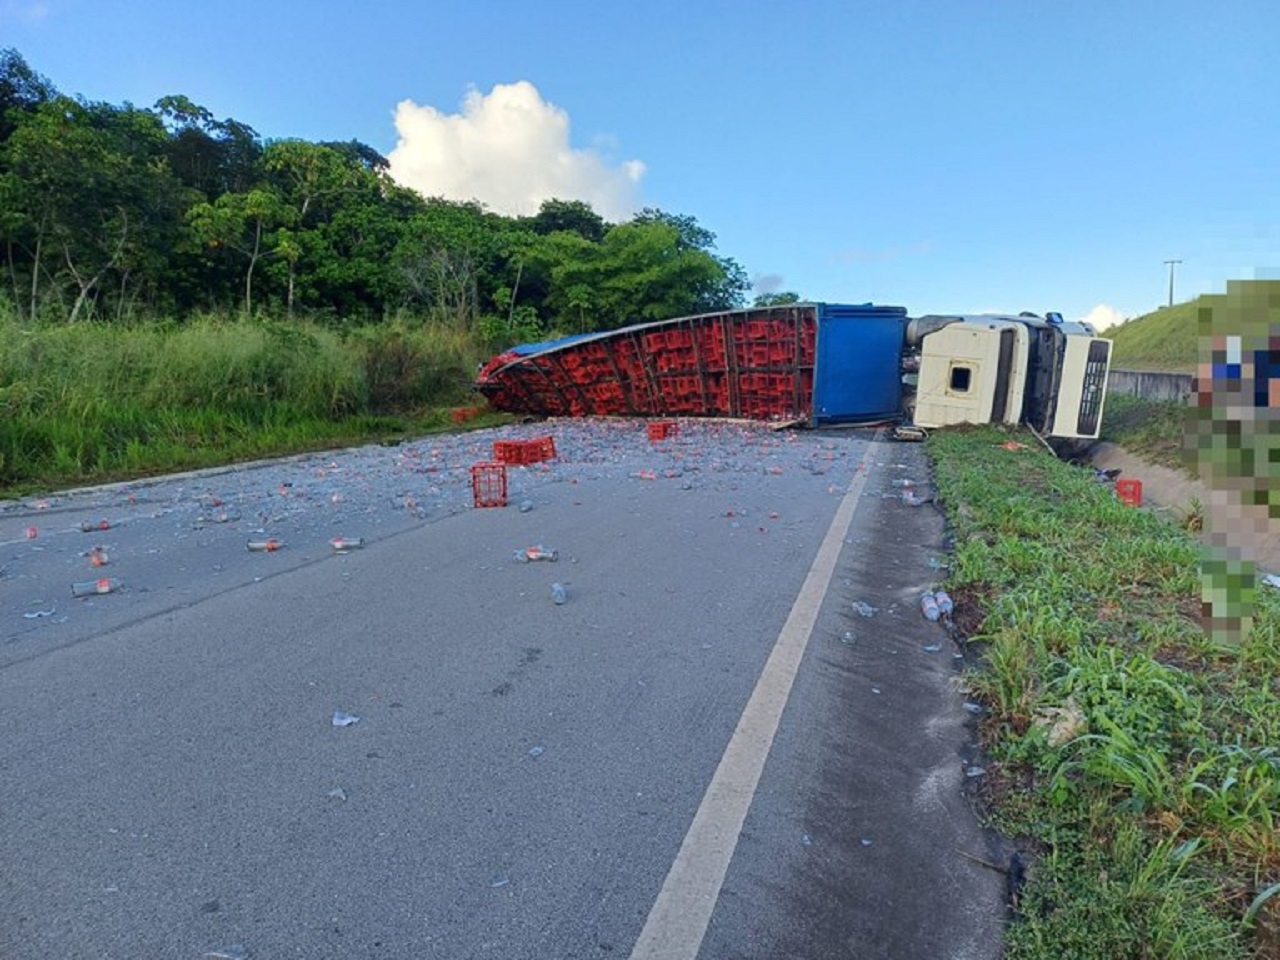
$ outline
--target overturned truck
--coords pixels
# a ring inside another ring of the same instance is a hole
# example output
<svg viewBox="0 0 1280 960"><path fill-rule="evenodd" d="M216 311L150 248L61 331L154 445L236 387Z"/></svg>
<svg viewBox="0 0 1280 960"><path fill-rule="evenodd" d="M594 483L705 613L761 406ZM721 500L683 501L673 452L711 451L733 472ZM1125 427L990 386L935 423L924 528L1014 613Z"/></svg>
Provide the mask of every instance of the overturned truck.
<svg viewBox="0 0 1280 960"><path fill-rule="evenodd" d="M1087 324L1063 321L1059 315L934 315L910 318L901 306L805 303L702 314L516 347L490 360L479 372L476 387L497 410L543 416L664 416L743 418L814 426L892 421L930 428L962 423L1024 423L1048 438L1093 438L1098 436L1112 346Z"/></svg>

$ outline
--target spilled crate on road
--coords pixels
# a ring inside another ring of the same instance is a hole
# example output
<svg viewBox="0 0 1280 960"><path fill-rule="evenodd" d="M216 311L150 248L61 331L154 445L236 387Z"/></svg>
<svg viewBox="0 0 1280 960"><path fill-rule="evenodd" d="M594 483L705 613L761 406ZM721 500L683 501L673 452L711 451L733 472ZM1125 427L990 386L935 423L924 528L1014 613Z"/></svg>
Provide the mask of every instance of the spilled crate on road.
<svg viewBox="0 0 1280 960"><path fill-rule="evenodd" d="M507 503L507 485L506 464L498 462L481 462L473 465L470 470L471 474L474 507L479 508L505 507Z"/></svg>
<svg viewBox="0 0 1280 960"><path fill-rule="evenodd" d="M528 465L556 458L557 454L553 436L545 436L526 440L515 440L493 441L493 458L495 462L510 465Z"/></svg>

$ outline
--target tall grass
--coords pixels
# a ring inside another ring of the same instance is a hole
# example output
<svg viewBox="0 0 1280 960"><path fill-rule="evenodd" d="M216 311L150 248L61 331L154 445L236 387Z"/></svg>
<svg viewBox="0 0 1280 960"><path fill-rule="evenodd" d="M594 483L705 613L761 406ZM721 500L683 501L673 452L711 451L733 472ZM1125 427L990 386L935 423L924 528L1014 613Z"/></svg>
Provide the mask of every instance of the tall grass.
<svg viewBox="0 0 1280 960"><path fill-rule="evenodd" d="M343 333L304 322L203 316L181 323L155 321L125 325L97 323L28 326L0 310L0 488L9 490L141 474L330 445L428 426L437 408L463 401L482 351L468 333L445 327L402 320Z"/></svg>

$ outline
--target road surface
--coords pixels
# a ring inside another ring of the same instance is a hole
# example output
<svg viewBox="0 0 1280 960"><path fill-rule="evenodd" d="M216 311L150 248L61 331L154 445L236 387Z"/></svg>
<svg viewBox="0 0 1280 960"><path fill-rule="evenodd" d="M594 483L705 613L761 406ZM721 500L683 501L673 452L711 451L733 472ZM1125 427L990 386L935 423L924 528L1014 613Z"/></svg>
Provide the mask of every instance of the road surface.
<svg viewBox="0 0 1280 960"><path fill-rule="evenodd" d="M737 425L686 423L675 440L649 444L641 422L572 422L532 425L26 500L0 510L0 953L2 958L542 958L997 957L1004 915L1002 876L977 861L1000 861L999 840L982 832L962 793L968 777L982 774L956 677L958 653L941 628L922 619L916 602L945 557L941 514L902 502L896 482L911 478L928 495L924 451L859 432L783 433ZM473 509L467 471L494 439L554 435L558 459L509 471L510 507ZM73 599L71 583L108 576L120 584L112 593ZM557 562L516 562L512 553L538 543L558 551ZM364 537L364 548L338 554L327 543L332 536ZM285 544L275 552L249 553L245 542L271 536Z"/></svg>

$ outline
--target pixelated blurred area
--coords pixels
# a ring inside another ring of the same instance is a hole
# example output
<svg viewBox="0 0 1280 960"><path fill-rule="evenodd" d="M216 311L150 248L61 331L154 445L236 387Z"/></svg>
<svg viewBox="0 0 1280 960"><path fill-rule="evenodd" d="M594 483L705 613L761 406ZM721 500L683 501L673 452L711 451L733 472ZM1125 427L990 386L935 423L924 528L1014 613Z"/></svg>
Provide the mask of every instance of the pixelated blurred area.
<svg viewBox="0 0 1280 960"><path fill-rule="evenodd" d="M1213 487L1235 493L1242 505L1265 508L1267 519L1280 521L1280 280L1229 282L1226 294L1202 297L1199 315L1200 358L1196 379L1196 400L1188 431L1188 452L1198 473Z"/></svg>
<svg viewBox="0 0 1280 960"><path fill-rule="evenodd" d="M1202 566L1202 601L1215 638L1237 644L1249 633L1256 581L1255 560L1244 547L1260 529L1269 534L1280 534L1280 280L1230 281L1225 294L1202 297L1198 319L1200 344L1194 402L1188 422L1186 448L1192 467L1204 480L1221 506L1207 532L1210 546Z"/></svg>

